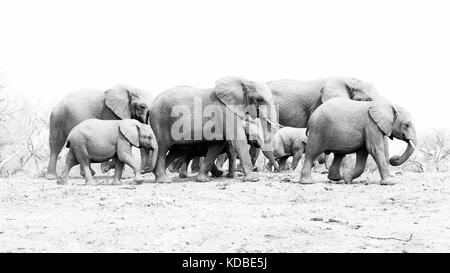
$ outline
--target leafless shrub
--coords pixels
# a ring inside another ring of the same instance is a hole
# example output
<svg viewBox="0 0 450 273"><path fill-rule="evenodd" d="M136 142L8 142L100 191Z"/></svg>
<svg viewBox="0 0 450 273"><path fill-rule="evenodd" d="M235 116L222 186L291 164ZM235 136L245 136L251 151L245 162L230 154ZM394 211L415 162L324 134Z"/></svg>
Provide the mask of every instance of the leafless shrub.
<svg viewBox="0 0 450 273"><path fill-rule="evenodd" d="M406 171L421 172L445 172L449 170L450 154L450 132L446 129L438 129L425 134L420 137L417 149L410 159L403 165L402 169Z"/></svg>
<svg viewBox="0 0 450 273"><path fill-rule="evenodd" d="M8 96L7 87L1 84L0 78L0 128L1 132L0 139L0 176L10 176L22 171L28 175L35 175L42 171L44 164L48 157L48 146L47 141L48 137L48 115L45 113L40 113L29 104L26 98Z"/></svg>

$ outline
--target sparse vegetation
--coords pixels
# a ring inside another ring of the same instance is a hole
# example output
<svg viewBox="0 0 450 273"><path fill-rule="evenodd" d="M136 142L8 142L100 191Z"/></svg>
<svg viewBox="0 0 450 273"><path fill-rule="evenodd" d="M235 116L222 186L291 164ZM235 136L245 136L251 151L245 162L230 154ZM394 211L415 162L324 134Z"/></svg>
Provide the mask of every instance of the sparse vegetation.
<svg viewBox="0 0 450 273"><path fill-rule="evenodd" d="M13 96L8 92L8 88L3 84L0 77L0 131L2 132L0 136L0 176L5 177L11 176L21 172L25 173L28 176L36 176L42 172L48 157L48 114L42 114L31 106L26 98Z"/></svg>
<svg viewBox="0 0 450 273"><path fill-rule="evenodd" d="M419 140L418 148L413 155L402 167L405 171L422 172L446 172L449 170L450 156L450 132L446 129L442 129L438 130L435 130L422 136Z"/></svg>

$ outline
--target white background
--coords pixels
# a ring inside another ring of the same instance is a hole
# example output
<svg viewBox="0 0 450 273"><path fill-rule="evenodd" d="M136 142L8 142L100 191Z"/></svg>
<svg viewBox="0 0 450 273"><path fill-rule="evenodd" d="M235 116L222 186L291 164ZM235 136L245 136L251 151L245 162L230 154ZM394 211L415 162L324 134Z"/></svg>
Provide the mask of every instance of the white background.
<svg viewBox="0 0 450 273"><path fill-rule="evenodd" d="M186 84L201 87L212 87L216 78L228 75L237 75L260 81L288 78L308 80L332 76L350 76L374 83L379 92L410 111L416 121L419 133L433 128L448 127L450 108L448 104L450 57L450 10L444 1L211 1L91 1L2 1L0 3L0 72L12 91L26 94L43 109L47 109L56 103L68 92L85 87L105 89L116 83L125 83L157 93L179 84Z"/></svg>

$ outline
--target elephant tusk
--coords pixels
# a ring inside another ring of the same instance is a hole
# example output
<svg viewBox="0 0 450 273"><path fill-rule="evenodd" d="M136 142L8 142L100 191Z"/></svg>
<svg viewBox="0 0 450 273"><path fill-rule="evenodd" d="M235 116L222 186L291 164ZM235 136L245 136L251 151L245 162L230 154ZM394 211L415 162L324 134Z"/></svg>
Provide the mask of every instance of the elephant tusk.
<svg viewBox="0 0 450 273"><path fill-rule="evenodd" d="M416 149L416 147L413 141L411 140L408 141L410 145L411 145L413 149Z"/></svg>

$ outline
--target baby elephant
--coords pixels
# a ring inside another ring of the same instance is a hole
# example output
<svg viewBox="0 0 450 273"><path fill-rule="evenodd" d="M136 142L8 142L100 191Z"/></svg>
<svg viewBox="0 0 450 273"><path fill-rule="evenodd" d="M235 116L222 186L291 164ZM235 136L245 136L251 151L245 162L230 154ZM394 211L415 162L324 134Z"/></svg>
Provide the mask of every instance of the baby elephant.
<svg viewBox="0 0 450 273"><path fill-rule="evenodd" d="M135 174L134 181L138 184L143 182L138 165L134 162L131 150L132 146L143 148L148 151L142 158L141 164L146 164L152 171L155 164L157 153L157 142L150 125L144 124L132 119L118 120L109 120L89 119L82 122L70 131L66 147L71 148L67 156L64 168L60 176L58 177L57 184L65 184L70 170L73 166L80 164L81 170L85 176L87 185L94 185L98 184L93 178L90 171L90 163L100 163L114 158L115 166L115 171L113 185L121 184L121 179L124 163L130 166L133 170Z"/></svg>
<svg viewBox="0 0 450 273"><path fill-rule="evenodd" d="M289 157L293 155L293 160L290 169L295 170L305 150L307 138L306 133L306 128L283 127L276 132L272 137L271 143L273 150L273 154L279 164L279 170L282 171L287 170L286 162ZM249 134L258 135L255 130L259 131L259 134L262 134L262 131L259 119L250 119L244 124L246 132L250 130ZM325 154L321 154L316 158L319 164L325 163ZM272 171L273 164L269 161L265 166L266 170ZM256 140L259 142L262 140L258 139Z"/></svg>
<svg viewBox="0 0 450 273"><path fill-rule="evenodd" d="M272 144L274 151L274 155L278 162L281 171L288 169L286 162L289 157L293 155L293 160L290 169L291 171L295 170L306 148L306 143L307 139L306 132L306 128L283 127L276 132L272 138ZM316 158L315 165L322 164L326 163L326 158L325 154L321 154ZM268 162L265 167L267 170L272 171L272 164Z"/></svg>

